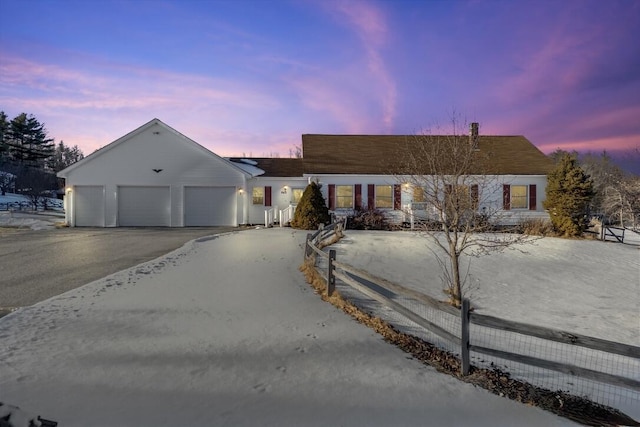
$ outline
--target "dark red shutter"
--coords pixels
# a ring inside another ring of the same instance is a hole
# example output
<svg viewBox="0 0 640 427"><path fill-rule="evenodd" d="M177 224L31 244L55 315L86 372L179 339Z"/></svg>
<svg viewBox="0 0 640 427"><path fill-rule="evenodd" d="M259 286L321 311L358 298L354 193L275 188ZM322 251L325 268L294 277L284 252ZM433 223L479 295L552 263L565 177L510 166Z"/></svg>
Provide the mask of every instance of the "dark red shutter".
<svg viewBox="0 0 640 427"><path fill-rule="evenodd" d="M355 209L361 209L362 207L362 185L360 184L355 184Z"/></svg>
<svg viewBox="0 0 640 427"><path fill-rule="evenodd" d="M393 188L394 192L394 198L393 205L395 210L400 210L401 208L401 185L399 184L395 184Z"/></svg>
<svg viewBox="0 0 640 427"><path fill-rule="evenodd" d="M328 204L329 210L335 210L335 184L329 184L328 189L328 199L329 197Z"/></svg>
<svg viewBox="0 0 640 427"><path fill-rule="evenodd" d="M510 185L504 183L503 188L503 209L506 210L510 210Z"/></svg>
<svg viewBox="0 0 640 427"><path fill-rule="evenodd" d="M453 186L450 184L445 184L444 190L445 192L444 196L444 200L445 212L450 212L453 208L453 204L455 199L453 197Z"/></svg>
<svg viewBox="0 0 640 427"><path fill-rule="evenodd" d="M367 205L369 209L374 209L375 207L375 185L369 183L368 188L367 201Z"/></svg>
<svg viewBox="0 0 640 427"><path fill-rule="evenodd" d="M265 186L264 192L265 190L264 201L264 205L267 206L271 206L272 204L272 187L270 186Z"/></svg>
<svg viewBox="0 0 640 427"><path fill-rule="evenodd" d="M472 184L471 187L470 193L472 206L473 210L477 210L479 205L479 188L477 184Z"/></svg>
<svg viewBox="0 0 640 427"><path fill-rule="evenodd" d="M536 203L537 205L537 189L535 184L531 184L529 187L529 210L535 211L537 208Z"/></svg>

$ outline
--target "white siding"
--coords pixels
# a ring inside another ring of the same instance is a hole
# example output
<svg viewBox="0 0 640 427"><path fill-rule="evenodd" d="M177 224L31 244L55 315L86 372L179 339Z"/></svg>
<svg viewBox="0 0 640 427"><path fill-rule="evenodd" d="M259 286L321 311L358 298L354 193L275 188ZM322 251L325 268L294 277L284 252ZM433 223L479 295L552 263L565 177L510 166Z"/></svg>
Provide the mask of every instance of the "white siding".
<svg viewBox="0 0 640 427"><path fill-rule="evenodd" d="M289 206L293 201L293 197L292 188L299 188L305 189L308 184L308 178L298 178L294 177L288 178L266 177L257 177L248 181L246 198L247 208L247 218L246 222L250 224L264 224L265 218L265 210L272 208L276 208L281 210ZM271 187L272 194L271 202L272 206L267 208L264 204L258 205L253 205L252 192L254 187Z"/></svg>
<svg viewBox="0 0 640 427"><path fill-rule="evenodd" d="M235 226L237 217L236 210L237 208L235 187L184 187L184 226Z"/></svg>
<svg viewBox="0 0 640 427"><path fill-rule="evenodd" d="M546 181L546 175L502 175L493 177L478 177L477 181L480 183L480 212L488 212L498 224L516 224L523 220L532 218L541 219L549 219L548 213L543 209L543 203L545 199ZM308 175L311 180L318 181L322 186L321 190L328 207L328 185L350 185L361 184L362 198L362 205L366 206L368 198L368 185L402 185L401 198L401 205L404 210L413 201L413 188L405 182L410 181L400 176L380 175ZM528 185L535 184L537 188L537 195L536 210L518 209L506 211L502 210L502 184L517 185ZM381 209L393 223L406 221L406 216L403 210ZM349 215L353 210L349 209L335 209L335 214L339 216Z"/></svg>
<svg viewBox="0 0 640 427"><path fill-rule="evenodd" d="M76 186L73 190L72 195L73 199L72 206L73 204L75 226L104 227L105 223L105 207L104 186Z"/></svg>
<svg viewBox="0 0 640 427"><path fill-rule="evenodd" d="M163 225L179 227L184 225L185 216L183 191L185 187L199 186L220 187L233 187L236 191L245 187L247 177L242 171L223 159L157 120L153 120L83 160L75 168L71 167L64 174L67 186L90 185L104 186L105 202L103 225L109 227L124 225L119 217L119 188L132 187L170 187L170 211L168 217L166 212L162 213ZM240 212L233 223L238 223L244 212ZM166 217L170 218L170 223L164 224ZM125 224L129 220L125 216ZM233 212L237 212L237 206Z"/></svg>
<svg viewBox="0 0 640 427"><path fill-rule="evenodd" d="M128 186L118 188L118 226L170 226L171 222L171 195L169 187Z"/></svg>

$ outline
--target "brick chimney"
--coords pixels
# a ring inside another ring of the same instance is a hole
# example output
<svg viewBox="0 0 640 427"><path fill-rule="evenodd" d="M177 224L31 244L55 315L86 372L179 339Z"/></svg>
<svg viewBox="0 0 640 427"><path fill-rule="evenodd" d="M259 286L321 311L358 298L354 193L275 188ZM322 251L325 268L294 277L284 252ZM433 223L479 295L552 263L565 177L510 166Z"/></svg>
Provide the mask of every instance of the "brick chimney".
<svg viewBox="0 0 640 427"><path fill-rule="evenodd" d="M474 149L478 149L479 129L479 123L475 122L474 122L470 124L469 135L469 141L472 146Z"/></svg>

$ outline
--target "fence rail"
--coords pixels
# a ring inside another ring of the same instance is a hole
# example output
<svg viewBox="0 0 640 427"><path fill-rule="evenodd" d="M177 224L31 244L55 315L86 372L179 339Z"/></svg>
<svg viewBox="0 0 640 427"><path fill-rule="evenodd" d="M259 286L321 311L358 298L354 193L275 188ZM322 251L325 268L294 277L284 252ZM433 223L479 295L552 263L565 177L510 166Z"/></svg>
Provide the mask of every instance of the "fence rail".
<svg viewBox="0 0 640 427"><path fill-rule="evenodd" d="M58 200L52 201L51 200L45 203L40 201L34 205L34 203L30 201L12 202L4 202L0 203L0 211L34 211L32 210L40 211L50 209L63 209L63 202Z"/></svg>
<svg viewBox="0 0 640 427"><path fill-rule="evenodd" d="M507 320L474 312L470 308L470 302L465 298L461 310L419 292L381 278L337 260L335 250L323 251L318 243L331 235L337 225L333 224L306 236L305 259L314 254L318 255L324 264L321 268L316 258L315 268L327 281L327 294L332 295L336 278L342 283L407 319L411 322L443 339L458 350L462 375L468 375L472 352L555 372L568 376L630 390L632 402L640 403L640 347L554 329ZM519 352L510 348L498 339L487 339L491 334L482 334L481 330L492 330L538 340L532 346L538 345L544 354L530 354L526 349ZM443 327L436 316L422 315L415 311L436 312L459 321L454 329ZM559 343L572 351L571 355L556 356L546 352L550 342ZM591 364L598 365L600 360L613 361L605 370L603 366L578 366L584 359L589 360ZM429 310L417 310L406 307L415 303ZM606 399L591 399L602 403L612 403ZM411 304L403 304L403 300L411 300ZM577 348L587 349L579 353ZM584 355L584 351L596 353Z"/></svg>

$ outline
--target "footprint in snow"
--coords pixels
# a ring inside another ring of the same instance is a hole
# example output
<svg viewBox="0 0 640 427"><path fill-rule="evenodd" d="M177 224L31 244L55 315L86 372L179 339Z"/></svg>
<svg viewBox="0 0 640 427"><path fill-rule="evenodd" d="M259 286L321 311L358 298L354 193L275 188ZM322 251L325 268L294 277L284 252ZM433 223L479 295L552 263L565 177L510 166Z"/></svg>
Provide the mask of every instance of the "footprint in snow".
<svg viewBox="0 0 640 427"><path fill-rule="evenodd" d="M269 384L267 384L259 383L253 387L253 390L254 392L263 393L270 391L271 387Z"/></svg>

